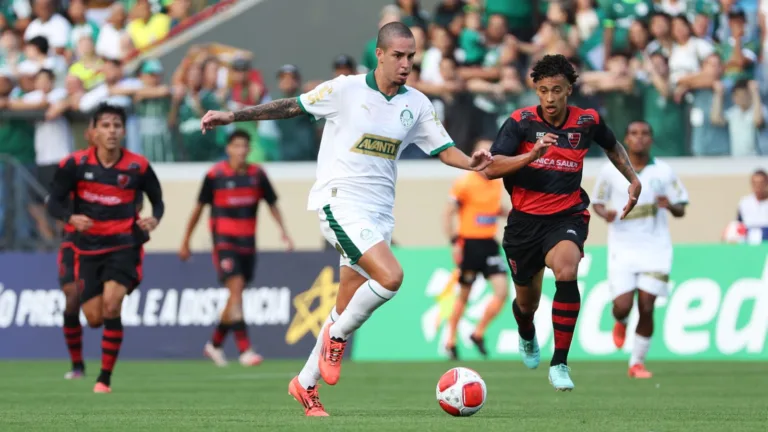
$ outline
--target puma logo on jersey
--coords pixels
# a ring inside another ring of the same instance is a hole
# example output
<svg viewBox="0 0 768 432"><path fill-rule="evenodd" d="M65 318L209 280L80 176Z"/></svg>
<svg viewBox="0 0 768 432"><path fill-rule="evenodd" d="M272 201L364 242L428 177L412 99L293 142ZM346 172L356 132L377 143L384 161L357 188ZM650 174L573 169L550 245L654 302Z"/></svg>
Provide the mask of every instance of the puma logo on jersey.
<svg viewBox="0 0 768 432"><path fill-rule="evenodd" d="M370 156L380 157L391 160L395 160L397 156L400 145L402 141L372 134L364 134L354 145L351 149L352 152L358 153Z"/></svg>

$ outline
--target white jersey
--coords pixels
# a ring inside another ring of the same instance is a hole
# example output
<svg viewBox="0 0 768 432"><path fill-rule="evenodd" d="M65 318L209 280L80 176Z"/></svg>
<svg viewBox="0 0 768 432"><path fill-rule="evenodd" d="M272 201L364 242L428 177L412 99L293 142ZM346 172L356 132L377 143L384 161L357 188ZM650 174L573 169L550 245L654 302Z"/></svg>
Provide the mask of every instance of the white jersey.
<svg viewBox="0 0 768 432"><path fill-rule="evenodd" d="M312 91L299 96L299 103L302 109L314 119L326 118L317 163L317 179L309 195L308 210L321 209L331 197L355 204L358 208L375 212L391 214L394 206L395 184L397 174L396 161L406 146L413 143L427 154L436 155L454 144L436 114L433 105L423 93L403 85L395 96L389 97L379 91L372 72L351 76L341 76L320 85Z"/></svg>
<svg viewBox="0 0 768 432"><path fill-rule="evenodd" d="M642 192L635 207L624 220L619 220L623 207L627 204L629 183L619 171L610 163L605 164L599 174L592 196L592 204L603 204L608 208L617 211L617 218L609 224L608 241L609 263L630 269L636 272L658 272L667 273L671 270L672 256L672 245L668 220L668 210L658 208L656 204L657 197L666 196L671 204L688 203L688 194L684 186L674 173L669 165L653 157L647 166L637 174L642 185Z"/></svg>

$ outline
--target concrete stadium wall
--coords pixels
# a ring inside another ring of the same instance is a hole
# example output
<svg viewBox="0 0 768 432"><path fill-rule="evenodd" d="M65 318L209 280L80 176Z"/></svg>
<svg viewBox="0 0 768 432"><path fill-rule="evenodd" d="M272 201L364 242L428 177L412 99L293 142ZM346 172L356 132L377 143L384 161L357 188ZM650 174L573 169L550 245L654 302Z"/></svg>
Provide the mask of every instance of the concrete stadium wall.
<svg viewBox="0 0 768 432"><path fill-rule="evenodd" d="M768 158L735 159L731 158L712 158L703 160L667 159L686 185L690 195L690 203L686 218L671 222L674 243L706 243L719 242L722 231L728 222L735 219L739 199L749 192L749 175L757 167L768 167ZM451 183L462 172L433 161L404 161L399 163L395 216L397 222L394 237L395 241L404 246L442 246L446 242L442 227L442 217ZM201 181L210 164L157 164L155 168L163 186L166 204L166 215L147 246L148 251L172 251L178 249L191 210L195 204ZM306 210L307 193L314 181L315 163L301 163L281 164L275 163L264 165L279 196L279 202L297 250L317 250L324 246L315 213ZM282 246L275 226L266 208L261 206L258 241L260 247L265 250L279 250ZM206 212L192 240L192 250L203 251L211 248ZM599 218L592 216L588 245L605 245L607 225ZM583 186L590 194L598 171L605 160L589 160L585 165ZM500 237L503 229L502 223L499 232Z"/></svg>

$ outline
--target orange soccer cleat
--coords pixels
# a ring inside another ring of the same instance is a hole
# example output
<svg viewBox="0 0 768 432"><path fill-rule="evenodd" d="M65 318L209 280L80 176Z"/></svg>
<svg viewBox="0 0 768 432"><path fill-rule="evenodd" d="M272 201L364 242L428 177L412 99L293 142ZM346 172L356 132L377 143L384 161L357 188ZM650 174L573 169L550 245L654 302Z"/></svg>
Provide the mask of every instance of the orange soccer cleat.
<svg viewBox="0 0 768 432"><path fill-rule="evenodd" d="M322 379L329 385L334 385L338 382L340 375L342 359L346 345L346 341L338 340L330 337L330 326L326 326L323 335L323 343L318 361L318 365Z"/></svg>
<svg viewBox="0 0 768 432"><path fill-rule="evenodd" d="M643 379L647 379L652 378L653 374L645 368L643 364L638 363L638 364L633 365L628 369L628 374L630 378Z"/></svg>
<svg viewBox="0 0 768 432"><path fill-rule="evenodd" d="M617 348L622 348L625 342L626 336L626 329L627 329L626 325L622 323L617 321L614 326L612 336L613 334L613 339L614 343Z"/></svg>
<svg viewBox="0 0 768 432"><path fill-rule="evenodd" d="M93 392L96 393L111 393L111 387L101 382L97 382L94 387Z"/></svg>
<svg viewBox="0 0 768 432"><path fill-rule="evenodd" d="M299 382L298 375L291 380L289 384L289 394L300 403L301 403L305 411L305 416L318 416L320 417L329 416L319 399L319 396L317 386L311 389L304 389Z"/></svg>

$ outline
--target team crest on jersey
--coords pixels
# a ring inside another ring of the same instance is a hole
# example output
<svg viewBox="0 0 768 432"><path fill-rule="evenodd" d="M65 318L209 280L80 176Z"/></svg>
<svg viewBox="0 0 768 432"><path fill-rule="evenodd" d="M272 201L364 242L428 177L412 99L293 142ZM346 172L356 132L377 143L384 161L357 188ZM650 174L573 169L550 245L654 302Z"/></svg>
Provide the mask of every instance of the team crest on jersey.
<svg viewBox="0 0 768 432"><path fill-rule="evenodd" d="M120 188L124 188L129 184L130 180L130 176L129 176L125 174L118 174L117 179L117 184Z"/></svg>
<svg viewBox="0 0 768 432"><path fill-rule="evenodd" d="M570 145L574 148L578 147L579 143L580 143L581 133L575 132L573 133L568 133L567 136Z"/></svg>
<svg viewBox="0 0 768 432"><path fill-rule="evenodd" d="M577 125L582 126L590 126L595 124L596 122L594 116L587 114L583 115L580 115L577 120Z"/></svg>
<svg viewBox="0 0 768 432"><path fill-rule="evenodd" d="M405 128L409 128L413 125L414 121L414 116L412 112L408 109L407 108L400 112L400 120L402 124Z"/></svg>

